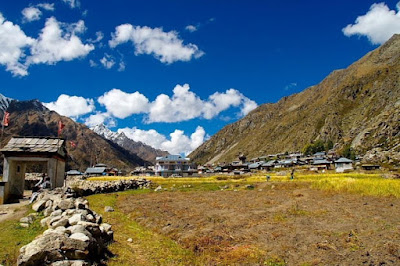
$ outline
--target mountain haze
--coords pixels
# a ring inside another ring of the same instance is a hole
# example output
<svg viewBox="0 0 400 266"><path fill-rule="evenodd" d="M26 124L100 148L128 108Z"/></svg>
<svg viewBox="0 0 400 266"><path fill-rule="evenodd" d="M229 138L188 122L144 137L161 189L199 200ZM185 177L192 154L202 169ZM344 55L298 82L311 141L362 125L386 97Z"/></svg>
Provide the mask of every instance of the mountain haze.
<svg viewBox="0 0 400 266"><path fill-rule="evenodd" d="M261 105L239 121L225 127L189 155L197 163L232 161L240 153L253 157L283 152L300 151L304 146L317 140L328 141L335 143L335 149L339 150L346 146L350 145L360 154L369 153L390 152L398 156L400 149L400 35L395 35L381 47L369 53L346 69L334 71L319 84L311 87L297 94L282 98L279 102L273 104L269 103ZM389 160L393 158L382 158Z"/></svg>

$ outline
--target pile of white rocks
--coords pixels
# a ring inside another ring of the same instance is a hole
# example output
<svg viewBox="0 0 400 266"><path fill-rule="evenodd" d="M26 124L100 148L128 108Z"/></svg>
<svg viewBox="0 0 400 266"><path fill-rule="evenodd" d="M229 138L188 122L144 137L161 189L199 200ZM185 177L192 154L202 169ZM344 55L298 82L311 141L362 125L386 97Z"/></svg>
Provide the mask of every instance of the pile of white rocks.
<svg viewBox="0 0 400 266"><path fill-rule="evenodd" d="M75 265L84 265L101 264L104 259L110 254L107 248L107 244L113 240L113 232L110 225L106 223L102 223L102 217L98 214L89 208L87 200L80 198L74 198L74 193L70 193L70 189L54 189L56 190L42 192L32 207L37 213L42 211L45 217L41 221L41 226L47 226L48 228L45 232L30 243L20 249L20 254L18 260L18 265L56 265L60 266Z"/></svg>
<svg viewBox="0 0 400 266"><path fill-rule="evenodd" d="M81 197L85 195L114 192L130 189L146 188L150 186L150 181L143 179L135 179L109 182L93 181L76 181L67 188L59 188L52 190L46 190L39 195L31 208L37 212L42 212L45 217L40 221L41 225L48 228L45 232L27 245L21 248L18 260L18 265L50 265L59 266L98 265L104 264L104 260L108 257L112 255L107 248L107 244L113 241L113 232L110 224L102 223L102 217L94 211L89 208L88 201ZM28 227L38 215L31 214L20 220L22 226Z"/></svg>
<svg viewBox="0 0 400 266"><path fill-rule="evenodd" d="M151 181L147 180L143 178L137 179L124 180L112 181L94 181L80 180L74 179L76 180L67 181L67 185L72 188L74 192L81 196L85 196L95 194L106 193L110 193L127 190L136 189L141 189L150 187Z"/></svg>

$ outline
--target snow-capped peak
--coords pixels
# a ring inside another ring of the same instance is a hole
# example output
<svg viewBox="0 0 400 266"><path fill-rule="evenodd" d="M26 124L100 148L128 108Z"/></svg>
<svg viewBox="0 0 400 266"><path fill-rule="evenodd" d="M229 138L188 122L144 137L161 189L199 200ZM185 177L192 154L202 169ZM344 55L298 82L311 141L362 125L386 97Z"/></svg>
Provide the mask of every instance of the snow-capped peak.
<svg viewBox="0 0 400 266"><path fill-rule="evenodd" d="M8 107L10 103L13 99L3 96L5 95L0 94L0 110L4 112Z"/></svg>
<svg viewBox="0 0 400 266"><path fill-rule="evenodd" d="M107 139L117 143L119 144L120 142L125 140L127 138L125 134L123 133L114 132L112 131L103 124L99 124L91 128L90 129L99 135Z"/></svg>

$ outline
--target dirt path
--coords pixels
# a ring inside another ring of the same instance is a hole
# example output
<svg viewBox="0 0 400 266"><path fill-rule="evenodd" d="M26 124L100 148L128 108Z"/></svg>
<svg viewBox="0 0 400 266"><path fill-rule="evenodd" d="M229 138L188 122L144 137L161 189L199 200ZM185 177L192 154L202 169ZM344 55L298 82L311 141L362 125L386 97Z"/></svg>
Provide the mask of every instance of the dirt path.
<svg viewBox="0 0 400 266"><path fill-rule="evenodd" d="M118 207L145 226L170 237L186 247L202 254L209 253L213 263L220 263L239 254L259 256L261 262L274 258L285 261L289 265L384 265L400 265L400 199L371 197L348 194L324 192L310 189L307 184L263 183L253 190L225 191L168 192L143 194L139 196L133 195L119 198ZM252 252L246 254L246 248ZM245 262L239 260L240 264Z"/></svg>
<svg viewBox="0 0 400 266"><path fill-rule="evenodd" d="M28 205L31 194L31 191L25 191L24 194L24 198L19 201L21 202L16 203L6 204L0 205L0 223L7 220L14 219L18 219L23 217L26 212L26 208L22 208Z"/></svg>

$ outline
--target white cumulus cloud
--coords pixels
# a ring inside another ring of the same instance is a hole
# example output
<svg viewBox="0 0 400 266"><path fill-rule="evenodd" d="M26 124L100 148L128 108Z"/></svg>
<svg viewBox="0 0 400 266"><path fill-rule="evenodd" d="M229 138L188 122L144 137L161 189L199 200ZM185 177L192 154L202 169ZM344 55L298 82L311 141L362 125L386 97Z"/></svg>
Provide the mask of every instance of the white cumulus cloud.
<svg viewBox="0 0 400 266"><path fill-rule="evenodd" d="M49 109L55 111L59 114L70 117L76 117L93 112L95 108L93 99L87 99L82 97L74 96L70 96L65 94L61 94L55 102L45 103L43 104Z"/></svg>
<svg viewBox="0 0 400 266"><path fill-rule="evenodd" d="M187 25L185 28L186 30L190 32L194 32L198 30L198 28L196 26L192 25Z"/></svg>
<svg viewBox="0 0 400 266"><path fill-rule="evenodd" d="M31 46L35 41L34 39L27 36L25 34L18 25L16 25L11 22L6 20L0 12L0 64L6 66L6 70L12 73L16 76L25 76L28 74L27 70L27 66L20 62L25 56L25 49Z"/></svg>
<svg viewBox="0 0 400 266"><path fill-rule="evenodd" d="M84 123L89 127L93 127L101 124L105 124L108 127L114 127L116 126L116 122L114 118L112 118L110 114L107 113L97 112L95 114L91 114L88 118L86 118Z"/></svg>
<svg viewBox="0 0 400 266"><path fill-rule="evenodd" d="M106 69L110 69L115 65L115 61L114 58L110 55L106 53L105 54L104 56L101 60L100 58L100 62Z"/></svg>
<svg viewBox="0 0 400 266"><path fill-rule="evenodd" d="M80 1L78 0L61 0L65 3L72 9L75 8L79 8L80 6Z"/></svg>
<svg viewBox="0 0 400 266"><path fill-rule="evenodd" d="M38 63L54 64L59 61L70 61L77 58L84 57L94 49L93 44L83 44L80 38L76 34L82 33L85 29L84 23L82 20L72 24L65 24L58 22L53 16L47 20L44 28L43 28L39 37L31 48L31 55L27 59L27 64L40 64Z"/></svg>
<svg viewBox="0 0 400 266"><path fill-rule="evenodd" d="M192 91L187 83L182 86L178 85L174 88L172 98L164 94L159 95L150 105L147 122L176 122L188 120L201 117L207 119L211 119L218 115L222 112L232 107L240 107L240 114L245 115L250 111L257 107L257 104L253 101L249 99L237 90L233 89L229 89L225 92L217 92L209 96L208 100L203 100Z"/></svg>
<svg viewBox="0 0 400 266"><path fill-rule="evenodd" d="M38 8L34 7L26 7L28 8L24 8L21 12L23 16L23 20L27 22L31 22L34 21L39 20L42 14L42 13Z"/></svg>
<svg viewBox="0 0 400 266"><path fill-rule="evenodd" d="M366 14L358 17L357 18L354 24L350 24L346 26L343 30L344 35L349 37L354 35L365 36L369 39L372 44L381 44L385 42L395 34L400 32L400 2L396 5L397 11L391 9L384 3L377 3L372 5L369 10Z"/></svg>
<svg viewBox="0 0 400 266"><path fill-rule="evenodd" d="M182 85L184 86L178 85L173 89L173 96L170 98L168 95L162 94L157 97L154 102L151 103L149 112L148 117L148 122L176 122L180 121L189 120L201 116L203 107L203 102L195 93L191 92L188 84Z"/></svg>
<svg viewBox="0 0 400 266"><path fill-rule="evenodd" d="M154 101L150 101L146 96L138 92L132 93L127 93L115 88L101 96L98 100L107 110L107 112L118 118L125 118L134 114L145 114L145 123L162 122L170 123L190 120L196 118L212 119L224 111L232 107L240 108L240 115L245 115L249 112L257 107L257 103L251 100L235 89L229 89L224 92L217 92L211 95L205 100L201 99L198 95L191 91L188 84L176 85L173 91L173 95L169 96L165 94L161 94L156 97Z"/></svg>
<svg viewBox="0 0 400 266"><path fill-rule="evenodd" d="M124 132L127 137L135 141L139 141L151 146L157 149L165 150L172 154L188 154L199 146L204 142L206 135L204 128L198 126L195 131L190 135L185 135L184 131L176 129L175 131L169 134L169 138L153 129L149 130L142 130L135 127L131 128L123 128L118 130L118 132Z"/></svg>
<svg viewBox="0 0 400 266"><path fill-rule="evenodd" d="M194 44L183 44L183 40L180 39L176 31L164 32L162 28L152 28L145 26L136 26L129 24L123 24L116 27L115 33L112 33L112 38L109 42L110 47L114 48L119 45L131 41L135 48L135 55L146 54L152 55L163 63L170 64L179 61L189 61L193 58L200 58L204 53Z"/></svg>
<svg viewBox="0 0 400 266"><path fill-rule="evenodd" d="M148 108L148 99L142 94L138 92L131 93L127 93L122 91L118 89L112 89L103 95L99 97L98 102L106 107L107 111L114 116L122 119L127 117L133 114L137 114L147 112Z"/></svg>
<svg viewBox="0 0 400 266"><path fill-rule="evenodd" d="M39 3L41 4L37 4L36 6L48 11L54 11L55 9L54 7L54 3Z"/></svg>

